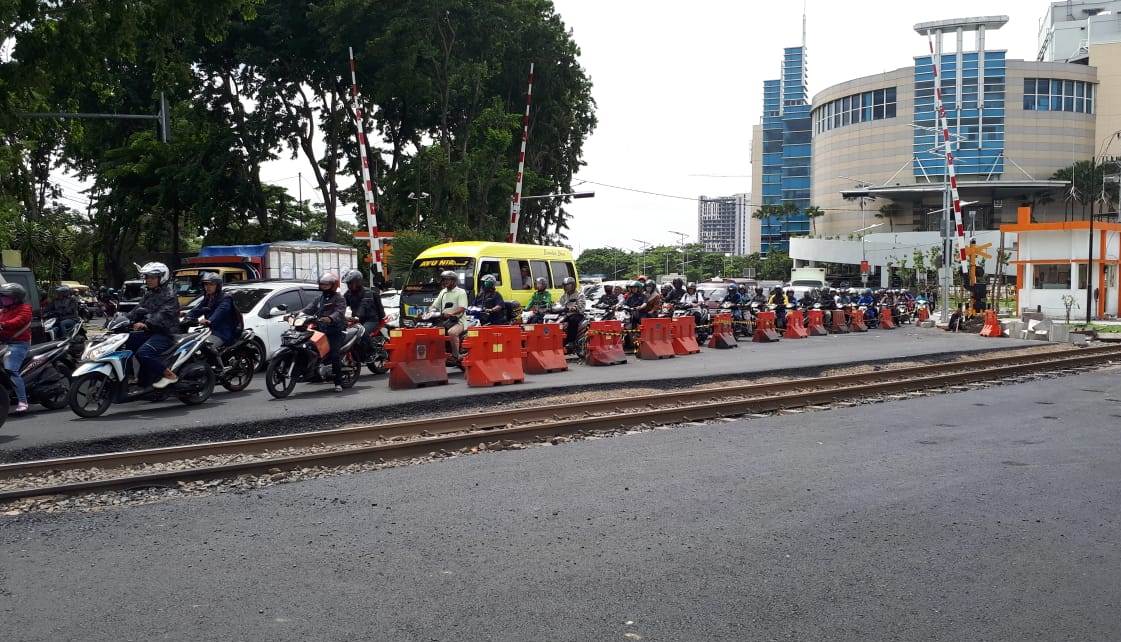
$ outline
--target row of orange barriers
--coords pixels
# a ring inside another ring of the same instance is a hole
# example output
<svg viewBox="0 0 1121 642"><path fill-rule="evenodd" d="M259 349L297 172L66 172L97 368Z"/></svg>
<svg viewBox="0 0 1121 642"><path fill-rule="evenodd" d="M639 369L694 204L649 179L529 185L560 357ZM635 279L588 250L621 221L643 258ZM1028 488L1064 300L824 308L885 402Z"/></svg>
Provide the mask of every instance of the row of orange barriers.
<svg viewBox="0 0 1121 642"><path fill-rule="evenodd" d="M491 386L523 382L526 374L543 374L568 370L564 347L564 330L561 324L534 324L525 326L484 326L471 329L462 338L462 346L467 353L461 361L469 386ZM410 328L394 330L386 347L389 353L390 389L404 389L447 383L445 336L442 328ZM799 309L787 313L785 332L780 336L773 311L757 313L752 337L754 342L776 342L783 338L799 339L828 334L867 331L862 311L832 311L831 326L826 330L823 310L811 310L806 318ZM700 353L693 316L673 318L646 318L641 321L635 340L635 356L640 359L663 359ZM585 363L594 367L627 363L624 347L625 329L619 320L590 322L587 335ZM713 318L708 347L716 349L736 348L738 344L733 332L733 316L729 313L720 313ZM880 327L894 328L889 310L884 309L880 317Z"/></svg>

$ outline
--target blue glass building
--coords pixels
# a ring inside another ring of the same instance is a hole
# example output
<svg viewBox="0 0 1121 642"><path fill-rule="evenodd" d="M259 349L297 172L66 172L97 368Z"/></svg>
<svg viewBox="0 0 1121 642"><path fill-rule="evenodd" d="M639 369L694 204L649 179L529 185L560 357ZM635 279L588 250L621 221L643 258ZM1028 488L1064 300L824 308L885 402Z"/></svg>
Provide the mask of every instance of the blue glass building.
<svg viewBox="0 0 1121 642"><path fill-rule="evenodd" d="M954 153L956 174L963 180L997 180L1004 172L1006 63L1004 51L977 51L960 53L961 97L958 97L959 53L942 53L940 66L942 95L951 137L951 149ZM944 149L934 147L941 139L937 118L932 55L915 58L914 88L915 104L914 109L913 172L916 182L942 182L945 171Z"/></svg>
<svg viewBox="0 0 1121 642"><path fill-rule="evenodd" d="M805 46L785 48L780 80L765 80L762 130L763 148L761 204L766 205L778 205L791 202L800 212L789 217L768 217L760 222L760 250L764 255L771 251L788 252L790 236L806 234L810 231L810 220L801 212L810 205L811 133L810 106L808 96Z"/></svg>

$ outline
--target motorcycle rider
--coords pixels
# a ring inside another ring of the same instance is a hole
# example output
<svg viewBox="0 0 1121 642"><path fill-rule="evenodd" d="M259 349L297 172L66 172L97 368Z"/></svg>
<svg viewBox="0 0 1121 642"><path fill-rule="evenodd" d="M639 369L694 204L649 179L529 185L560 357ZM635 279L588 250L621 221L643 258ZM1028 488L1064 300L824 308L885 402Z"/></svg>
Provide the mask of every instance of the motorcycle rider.
<svg viewBox="0 0 1121 642"><path fill-rule="evenodd" d="M776 327L783 328L785 324L786 307L788 302L785 294L781 286L775 286L772 290L768 299L768 305L774 306Z"/></svg>
<svg viewBox="0 0 1121 642"><path fill-rule="evenodd" d="M440 274L440 281L443 288L439 293L429 309L430 312L440 314L443 319L443 325L450 345L452 358L456 361L460 361L460 337L465 329L465 315L468 302L465 290L459 287L459 278L456 272L447 270Z"/></svg>
<svg viewBox="0 0 1121 642"><path fill-rule="evenodd" d="M689 282L681 296L677 302L683 305L693 307L705 305L704 295L698 290L695 282Z"/></svg>
<svg viewBox="0 0 1121 642"><path fill-rule="evenodd" d="M529 323L542 323L544 315L553 305L552 293L548 289L548 281L543 277L539 277L534 281L535 290L525 308L531 312Z"/></svg>
<svg viewBox="0 0 1121 642"><path fill-rule="evenodd" d="M145 290L137 306L127 315L133 331L121 349L133 351L140 363L137 381L140 386L162 389L176 382L179 377L164 364L161 354L172 346L172 337L180 325L178 299L169 284L171 273L165 263L151 262L142 266L139 272L145 283Z"/></svg>
<svg viewBox="0 0 1121 642"><path fill-rule="evenodd" d="M474 306L482 309L483 315L480 320L481 325L501 325L507 323L505 302L496 289L497 279L493 274L487 274L480 279L481 290L475 297Z"/></svg>
<svg viewBox="0 0 1121 642"><path fill-rule="evenodd" d="M656 284L652 281L646 281L644 288L644 293L647 299L642 310L647 316L657 316L660 312L663 301L663 296L658 290Z"/></svg>
<svg viewBox="0 0 1121 642"><path fill-rule="evenodd" d="M804 292L802 297L799 301L799 305L805 310L809 312L817 302L817 290L813 289L809 289Z"/></svg>
<svg viewBox="0 0 1121 642"><path fill-rule="evenodd" d="M338 293L339 279L333 272L325 272L319 277L318 284L321 296L316 298L302 310L302 314L316 317L316 330L324 334L328 341L329 349L327 360L332 369L335 392L343 392L341 357L339 349L345 340L345 316L346 300Z"/></svg>
<svg viewBox="0 0 1121 642"><path fill-rule="evenodd" d="M664 295L664 300L668 303L678 303L686 293L685 283L683 279L679 277L677 277L672 280L672 286L669 293Z"/></svg>
<svg viewBox="0 0 1121 642"><path fill-rule="evenodd" d="M648 316L643 310L647 303L647 298L643 290L643 285L641 281L636 280L628 284L622 303L632 309L631 316L632 329L637 328L642 318Z"/></svg>
<svg viewBox="0 0 1121 642"><path fill-rule="evenodd" d="M579 328L585 317L586 298L578 288L576 280L572 277L565 277L563 281L563 292L556 303L563 308L564 314L563 319L565 331L565 345L572 345L578 340Z"/></svg>
<svg viewBox="0 0 1121 642"><path fill-rule="evenodd" d="M72 291L68 286L60 285L54 291L55 297L48 305L43 314L43 319L57 318L60 332L55 339L67 336L75 326L81 323L79 311L79 304L76 298L72 296Z"/></svg>
<svg viewBox="0 0 1121 642"><path fill-rule="evenodd" d="M104 327L108 327L110 320L116 315L119 303L119 297L114 289L103 286L100 293L99 299L104 311L105 319Z"/></svg>
<svg viewBox="0 0 1121 642"><path fill-rule="evenodd" d="M25 383L20 375L20 370L30 347L32 337L30 330L33 316L31 306L25 302L27 297L26 289L16 283L6 283L0 286L0 343L7 346L3 361L3 367L7 371L16 393L17 403L12 412L18 415L27 412L29 407Z"/></svg>
<svg viewBox="0 0 1121 642"><path fill-rule="evenodd" d="M607 309L615 307L619 302L620 294L616 292L612 285L603 285L604 292L603 293L595 305L602 308Z"/></svg>
<svg viewBox="0 0 1121 642"><path fill-rule="evenodd" d="M221 348L231 344L239 338L243 328L241 315L234 305L233 298L222 289L222 277L216 273L210 272L202 275L200 279L204 292L202 301L185 316L188 321L198 321L199 325L210 327L211 333L207 341L216 347L221 361Z"/></svg>
<svg viewBox="0 0 1121 642"><path fill-rule="evenodd" d="M870 288L865 288L857 300L855 305L869 308L873 307L875 302Z"/></svg>
<svg viewBox="0 0 1121 642"><path fill-rule="evenodd" d="M384 308L381 301L380 293L365 287L363 275L357 270L349 270L342 278L346 288L343 297L351 312L350 322L360 324L364 330L359 344L365 360L371 352L371 335L382 323L386 315Z"/></svg>

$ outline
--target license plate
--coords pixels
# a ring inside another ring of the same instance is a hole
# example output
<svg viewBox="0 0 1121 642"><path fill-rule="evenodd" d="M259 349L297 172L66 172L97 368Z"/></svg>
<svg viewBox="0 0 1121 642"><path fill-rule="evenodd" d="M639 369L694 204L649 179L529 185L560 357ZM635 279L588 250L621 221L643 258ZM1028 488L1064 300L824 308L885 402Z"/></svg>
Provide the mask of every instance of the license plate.
<svg viewBox="0 0 1121 642"><path fill-rule="evenodd" d="M419 316L424 313L425 308L421 306L407 305L404 308L404 314L407 316Z"/></svg>

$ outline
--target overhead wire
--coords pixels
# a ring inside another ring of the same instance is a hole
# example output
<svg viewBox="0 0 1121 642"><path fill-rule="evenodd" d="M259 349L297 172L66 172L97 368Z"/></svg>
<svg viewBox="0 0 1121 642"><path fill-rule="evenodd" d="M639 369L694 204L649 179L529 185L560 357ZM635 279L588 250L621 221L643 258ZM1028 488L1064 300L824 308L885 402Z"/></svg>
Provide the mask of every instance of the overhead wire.
<svg viewBox="0 0 1121 642"><path fill-rule="evenodd" d="M693 202L725 200L723 199L702 199L699 197L694 197L670 194L635 188L605 183L589 179L580 178L580 182L587 183L607 188L643 194L657 197L691 201ZM827 212L870 212L875 210L855 208L819 208ZM761 207L765 204L752 202L746 204L751 207Z"/></svg>

